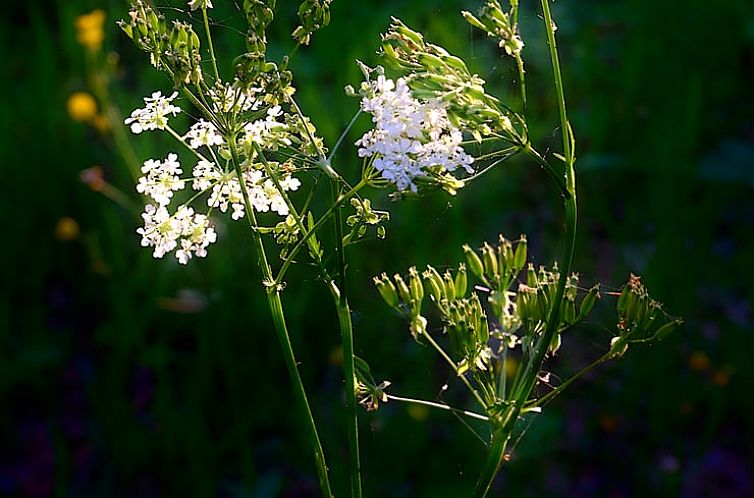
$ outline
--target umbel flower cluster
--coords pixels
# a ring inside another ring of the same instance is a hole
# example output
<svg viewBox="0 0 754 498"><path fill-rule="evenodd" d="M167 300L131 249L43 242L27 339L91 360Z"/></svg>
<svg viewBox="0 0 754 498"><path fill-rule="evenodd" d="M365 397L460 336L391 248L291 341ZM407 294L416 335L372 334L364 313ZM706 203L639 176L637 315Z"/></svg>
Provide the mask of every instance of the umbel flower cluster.
<svg viewBox="0 0 754 498"><path fill-rule="evenodd" d="M229 144L214 124L202 119L196 121L182 137L167 122L182 111L174 102L178 93L165 97L159 91L144 99L145 107L134 111L125 122L135 134L150 130L166 130L192 150L196 160L189 177L181 177L184 172L177 154L171 152L164 160L149 159L143 163L136 190L150 199L142 215L144 225L136 231L142 236L141 246L152 247L154 257L159 258L173 251L180 264L186 264L193 256L206 257L208 246L217 240L217 235L209 220L210 211L216 209L223 213L230 211L232 220L243 219L245 212L244 190L253 209L261 213L273 211L281 216L289 215L289 207L283 196L283 192L296 191L302 183L292 174L295 168L290 164L261 161L258 152L305 143L293 135L291 116L286 116L280 106L271 106L256 98L253 90L243 90L237 85L221 85L218 90L210 93L215 109L227 112L255 112L259 118L247 121L235 136L235 148L242 158L242 185L230 164ZM196 193L185 203L180 203L174 212L170 210L171 201L189 184ZM201 214L186 205L206 193L207 213Z"/></svg>
<svg viewBox="0 0 754 498"><path fill-rule="evenodd" d="M364 82L361 89L361 110L372 115L375 128L362 136L356 143L360 157L374 157L373 165L385 180L394 184L399 191L409 190L417 192L417 181L435 178L453 182L454 177L449 174L461 168L468 173L473 173L473 158L461 148L462 132L449 121L445 103L439 99L420 100L414 97L404 77L394 81L379 73L376 80Z"/></svg>

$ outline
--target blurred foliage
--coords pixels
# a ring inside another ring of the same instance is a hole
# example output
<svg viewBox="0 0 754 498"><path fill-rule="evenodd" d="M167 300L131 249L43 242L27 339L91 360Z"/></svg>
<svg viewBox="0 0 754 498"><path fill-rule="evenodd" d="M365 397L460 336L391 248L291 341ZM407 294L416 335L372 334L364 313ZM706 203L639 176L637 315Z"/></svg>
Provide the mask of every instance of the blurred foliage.
<svg viewBox="0 0 754 498"><path fill-rule="evenodd" d="M122 112L130 111L153 89L171 89L113 25L128 9L122 0L42 0L10 4L0 19L0 42L7 47L0 112L0 166L4 182L2 224L7 230L0 254L0 497L230 497L317 496L316 476L290 409L289 386L270 325L248 236L241 224L224 226L210 257L180 268L172 261L155 261L137 242L138 211L120 207L78 180L81 169L101 165L106 180L134 198L131 177L107 130L70 118L66 102L76 92L90 92L83 49L76 41L75 18L98 7L106 12L104 51L118 53L118 69L109 91ZM747 365L754 350L754 240L751 235L754 153L754 8L750 1L557 1L554 6L569 104L577 138L581 220L575 267L584 281L623 282L629 271L638 272L669 311L685 318L683 329L652 349L636 347L622 360L601 369L536 418L497 482L500 496L577 497L745 497L754 495L754 401L746 393L754 381ZM510 162L453 198L439 194L420 201L392 204L387 240L365 242L352 251L350 262L357 354L368 353L375 374L406 395L438 394L449 373L406 336L401 318L388 316L370 282L371 275L429 263L441 268L461 259L461 244L529 233L530 252L544 264L555 259L562 215L556 193L539 169L522 160ZM332 4L332 23L291 59L301 104L331 144L359 105L341 89L360 80L356 58L373 65L380 34L394 14L469 62L471 69L487 78L492 92L514 100L502 88L516 71L456 14L462 9L477 10L476 2L455 0L339 2ZM458 497L467 495L484 455L482 444L452 415L388 404L376 414L361 414L366 496ZM335 312L318 304L325 289L304 266L292 273L284 296L296 347L339 490L345 489L342 385ZM538 10L527 1L521 19L528 73L531 132L543 148L557 148L556 110ZM588 325L566 337L556 373L564 376L607 347L608 332ZM216 1L216 49L228 66L242 44L243 19L229 2ZM297 12L294 2L281 2L269 35L272 58L288 53ZM133 143L139 159L165 154L167 145L146 134ZM350 179L359 174L350 149L342 149L335 164ZM369 125L362 119L352 133L353 140Z"/></svg>

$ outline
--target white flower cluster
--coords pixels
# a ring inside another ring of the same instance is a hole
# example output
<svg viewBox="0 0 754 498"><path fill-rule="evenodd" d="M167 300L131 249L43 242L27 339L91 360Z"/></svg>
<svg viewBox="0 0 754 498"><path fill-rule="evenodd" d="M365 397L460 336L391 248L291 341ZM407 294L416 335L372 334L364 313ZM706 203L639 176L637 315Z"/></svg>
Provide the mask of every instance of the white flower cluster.
<svg viewBox="0 0 754 498"><path fill-rule="evenodd" d="M362 94L361 109L371 114L376 127L356 141L359 157L377 156L372 165L381 173L383 178L394 184L399 191L409 189L415 193L418 187L413 181L419 177L428 177L430 172L437 174L452 172L461 167L469 173L474 172L470 165L474 160L461 147L462 133L450 123L444 104L438 100L421 101L413 97L403 77L394 82L380 74L376 80L369 82L368 90Z"/></svg>
<svg viewBox="0 0 754 498"><path fill-rule="evenodd" d="M130 126L133 133L138 134L146 130L164 129L167 126L169 114L173 116L181 112L181 108L172 104L172 102L178 94L175 92L169 97L162 96L160 91L152 93L151 97L145 97L144 101L146 105L144 109L137 109L133 111L130 117L125 120L125 124Z"/></svg>
<svg viewBox="0 0 754 498"><path fill-rule="evenodd" d="M207 253L206 248L216 241L217 235L213 228L209 226L207 216L200 214L196 214L192 208L185 206L180 206L175 214L171 215L165 206L157 207L148 203L142 216L145 226L136 230L142 236L141 245L145 247L154 247L153 254L154 258L161 258L167 253L177 248L176 257L181 264L187 264L194 254L199 257L205 257Z"/></svg>
<svg viewBox="0 0 754 498"><path fill-rule="evenodd" d="M207 192L207 207L226 213L230 207L232 220L242 219L246 213L242 185L228 161L230 154L227 142L214 124L200 119L180 138L200 158L188 178L180 178L183 171L176 154L170 153L165 160L149 159L141 167L142 177L137 180L136 191L151 198L143 214L144 225L136 231L142 236L141 245L154 248L153 255L159 259L172 250L180 263L185 264L194 256L205 257L209 244L216 241L217 236L206 215L195 213L191 207L182 204L172 215L169 208L175 193L185 188L187 183L200 195ZM267 161L267 167L276 172L277 185L266 173L265 165L259 161L257 147L263 150L275 150L293 145L291 130L285 122L282 108L275 106L267 109L265 117L246 124L236 142L240 155L243 182L252 208L259 212L273 212L286 217L290 211L282 192L297 191L302 183L293 176L290 168L273 161ZM176 93L167 98L156 92L145 99L146 108L135 110L126 122L136 134L145 130L166 129L168 117L181 111L172 102ZM216 105L225 112L236 112L262 110L264 103L256 98L254 91L243 91L236 85L228 85L212 98ZM211 155L204 155L198 150L204 148L210 151ZM224 159L225 165L216 164Z"/></svg>
<svg viewBox="0 0 754 498"><path fill-rule="evenodd" d="M256 94L260 93L261 89L251 88L243 88L238 81L231 84L226 84L218 85L219 89L211 89L209 93L213 104L213 112L239 112L254 111L260 109L264 103L261 99L257 99Z"/></svg>
<svg viewBox="0 0 754 498"><path fill-rule="evenodd" d="M200 8L204 8L208 9L213 7L211 0L189 0L188 4L192 11L196 10Z"/></svg>
<svg viewBox="0 0 754 498"><path fill-rule="evenodd" d="M208 207L217 208L222 212L227 212L229 206L232 210L231 217L235 220L241 219L245 214L245 208L241 184L234 172L222 172L214 164L207 161L200 161L194 169L193 173L194 177L193 189L201 191L212 189L207 201ZM255 210L259 212L273 211L282 216L288 215L289 209L284 199L272 180L265 177L264 173L257 169L247 169L242 175L249 198L250 203ZM298 179L287 174L278 181L283 191L296 191L301 184Z"/></svg>

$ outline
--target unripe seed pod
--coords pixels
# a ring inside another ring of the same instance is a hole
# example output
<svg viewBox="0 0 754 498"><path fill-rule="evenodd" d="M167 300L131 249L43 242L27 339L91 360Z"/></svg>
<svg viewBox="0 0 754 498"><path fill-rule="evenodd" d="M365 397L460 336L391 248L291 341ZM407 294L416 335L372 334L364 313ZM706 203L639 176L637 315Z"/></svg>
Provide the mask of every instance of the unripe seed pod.
<svg viewBox="0 0 754 498"><path fill-rule="evenodd" d="M599 297L599 283L591 288L583 299L580 305L579 312L577 320L583 320L590 312Z"/></svg>
<svg viewBox="0 0 754 498"><path fill-rule="evenodd" d="M455 293L457 297L461 298L465 296L467 288L467 277L465 265L460 262L458 270L455 276L454 286L455 288Z"/></svg>
<svg viewBox="0 0 754 498"><path fill-rule="evenodd" d="M527 285L530 287L534 287L534 288L538 286L538 281L537 276L532 263L528 263L527 274Z"/></svg>
<svg viewBox="0 0 754 498"><path fill-rule="evenodd" d="M445 294L448 300L452 301L456 298L455 283L450 272L446 271L443 276L443 279Z"/></svg>
<svg viewBox="0 0 754 498"><path fill-rule="evenodd" d="M423 299L424 295L424 291L421 279L415 267L411 267L409 270L409 284L410 292L412 297L417 303L421 303Z"/></svg>
<svg viewBox="0 0 754 498"><path fill-rule="evenodd" d="M373 280L381 296L388 306L392 308L396 308L398 303L398 295L395 287L388 277L386 273L384 273L379 277L374 277Z"/></svg>
<svg viewBox="0 0 754 498"><path fill-rule="evenodd" d="M499 271L497 258L494 249L487 243L485 243L481 250L482 254L482 259L484 263L485 273L491 282L497 282L499 275Z"/></svg>
<svg viewBox="0 0 754 498"><path fill-rule="evenodd" d="M527 239L525 235L521 235L521 236L516 246L513 258L513 262L512 266L516 274L522 269L523 269L526 263L527 255Z"/></svg>
<svg viewBox="0 0 754 498"><path fill-rule="evenodd" d="M439 303L443 297L444 294L443 289L444 285L442 279L434 268L428 265L427 270L423 274L424 279L428 282L429 286L429 291L432 298L435 302Z"/></svg>
<svg viewBox="0 0 754 498"><path fill-rule="evenodd" d="M401 299L405 304L410 305L411 303L411 296L410 291L408 287L403 279L400 275L396 273L393 278L399 295Z"/></svg>
<svg viewBox="0 0 754 498"><path fill-rule="evenodd" d="M463 247L463 253L466 257L466 262L467 262L472 273L480 280L486 284L489 285L484 275L484 265L482 264L482 260L476 252L466 243Z"/></svg>

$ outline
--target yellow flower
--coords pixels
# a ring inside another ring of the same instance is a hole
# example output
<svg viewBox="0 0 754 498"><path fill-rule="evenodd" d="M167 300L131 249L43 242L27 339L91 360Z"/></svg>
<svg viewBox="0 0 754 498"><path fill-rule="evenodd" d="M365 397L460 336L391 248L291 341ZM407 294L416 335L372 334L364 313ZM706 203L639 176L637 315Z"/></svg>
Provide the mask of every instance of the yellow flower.
<svg viewBox="0 0 754 498"><path fill-rule="evenodd" d="M67 217L63 217L58 222L55 229L55 237L62 241L72 241L78 238L80 233L80 229L78 223L73 218Z"/></svg>
<svg viewBox="0 0 754 498"><path fill-rule="evenodd" d="M67 109L70 116L74 121L86 122L90 121L96 117L97 113L97 104L94 98L89 93L83 92L75 92L68 98L67 105Z"/></svg>
<svg viewBox="0 0 754 498"><path fill-rule="evenodd" d="M104 37L104 32L103 27L105 19L105 12L99 8L89 13L77 17L75 21L77 32L76 38L79 44L92 51L97 51L101 48Z"/></svg>

